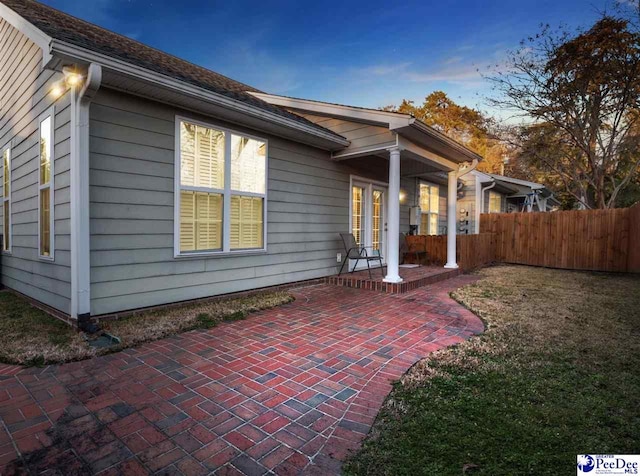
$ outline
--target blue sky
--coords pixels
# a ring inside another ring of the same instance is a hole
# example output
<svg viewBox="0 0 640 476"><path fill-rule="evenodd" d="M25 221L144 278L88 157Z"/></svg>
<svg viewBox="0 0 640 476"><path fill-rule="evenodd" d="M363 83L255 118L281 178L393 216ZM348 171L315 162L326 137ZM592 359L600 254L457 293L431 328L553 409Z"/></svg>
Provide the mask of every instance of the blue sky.
<svg viewBox="0 0 640 476"><path fill-rule="evenodd" d="M570 26L590 25L613 0L458 0L401 2L397 1L269 1L234 0L223 2L187 0L44 0L47 4L271 93L370 107L398 104L404 98L420 101L431 91L441 89L457 102L487 110L481 98L490 89L477 71L499 63L507 50L517 47L523 37L538 32L540 23L563 24Z"/></svg>

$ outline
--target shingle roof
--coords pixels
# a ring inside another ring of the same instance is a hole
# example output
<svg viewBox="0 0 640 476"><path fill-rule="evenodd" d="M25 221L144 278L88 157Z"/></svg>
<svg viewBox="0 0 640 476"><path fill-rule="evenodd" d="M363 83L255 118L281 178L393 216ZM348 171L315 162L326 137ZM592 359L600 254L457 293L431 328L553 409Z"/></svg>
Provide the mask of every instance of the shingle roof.
<svg viewBox="0 0 640 476"><path fill-rule="evenodd" d="M219 94L300 123L336 137L344 139L339 135L327 129L312 123L304 118L253 96L249 92L260 92L259 90L202 67L196 65L126 37L32 0L0 0L2 3L49 36L58 40L121 60Z"/></svg>

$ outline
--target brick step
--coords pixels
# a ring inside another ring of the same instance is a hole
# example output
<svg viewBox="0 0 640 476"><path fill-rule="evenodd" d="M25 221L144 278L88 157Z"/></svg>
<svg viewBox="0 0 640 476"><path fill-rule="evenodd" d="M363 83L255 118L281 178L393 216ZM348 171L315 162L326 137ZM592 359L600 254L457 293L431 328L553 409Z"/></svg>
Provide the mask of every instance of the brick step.
<svg viewBox="0 0 640 476"><path fill-rule="evenodd" d="M367 271L361 271L326 277L324 281L328 284L353 288L378 291L391 294L400 294L408 292L420 287L426 286L458 276L462 273L462 269L446 269L441 267L429 266L421 266L417 268L401 268L400 272L403 282L399 283L385 283L379 275L379 269L372 270L373 279L370 279Z"/></svg>

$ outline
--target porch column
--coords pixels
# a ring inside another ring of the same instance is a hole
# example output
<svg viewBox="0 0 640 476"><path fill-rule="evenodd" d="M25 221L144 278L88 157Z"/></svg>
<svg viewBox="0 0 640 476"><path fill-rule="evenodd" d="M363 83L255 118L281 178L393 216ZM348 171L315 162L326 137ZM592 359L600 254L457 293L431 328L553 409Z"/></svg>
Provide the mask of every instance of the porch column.
<svg viewBox="0 0 640 476"><path fill-rule="evenodd" d="M400 148L393 148L389 150L390 155L389 166L388 210L387 231L387 255L386 259L387 267L387 273L384 282L395 283L403 282L399 274L399 244L400 222L400 205L399 201L400 187Z"/></svg>
<svg viewBox="0 0 640 476"><path fill-rule="evenodd" d="M457 182L458 174L456 169L448 173L448 180L447 217L447 262L444 267L452 269L457 269L456 256L457 208Z"/></svg>

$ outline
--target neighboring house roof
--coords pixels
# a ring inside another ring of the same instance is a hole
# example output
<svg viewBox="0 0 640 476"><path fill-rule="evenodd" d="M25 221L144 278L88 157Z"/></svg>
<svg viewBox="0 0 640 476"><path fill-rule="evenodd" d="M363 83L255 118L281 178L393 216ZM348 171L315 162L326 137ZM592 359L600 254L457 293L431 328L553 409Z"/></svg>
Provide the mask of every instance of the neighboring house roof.
<svg viewBox="0 0 640 476"><path fill-rule="evenodd" d="M512 178L497 174L486 174L488 175L497 181L509 184L512 184L520 189L512 196L525 196L533 191L540 192L541 196L548 199L555 200L553 196L553 192L544 185L542 184L519 179Z"/></svg>
<svg viewBox="0 0 640 476"><path fill-rule="evenodd" d="M520 189L506 182L497 180L490 174L485 173L477 170L475 170L470 173L478 177L483 188L495 182L495 185L491 187L491 191L500 193L508 196L510 195L517 194L520 190Z"/></svg>
<svg viewBox="0 0 640 476"><path fill-rule="evenodd" d="M497 174L485 174L497 180L523 186L528 187L534 190L547 188L542 184L513 178Z"/></svg>
<svg viewBox="0 0 640 476"><path fill-rule="evenodd" d="M69 44L134 65L207 90L269 113L304 125L306 129L316 130L326 136L332 137L338 142L349 145L345 138L334 132L315 124L296 114L262 100L249 92L260 92L252 87L136 41L32 0L0 0L5 5L49 37L58 41Z"/></svg>
<svg viewBox="0 0 640 476"><path fill-rule="evenodd" d="M453 139L409 114L333 103L321 101L262 93L257 91L252 91L251 94L273 104L290 109L309 112L347 120L357 121L386 127L418 143L428 139L431 145L439 152L449 153L450 159L459 162L471 161L476 160L481 161L482 157Z"/></svg>

